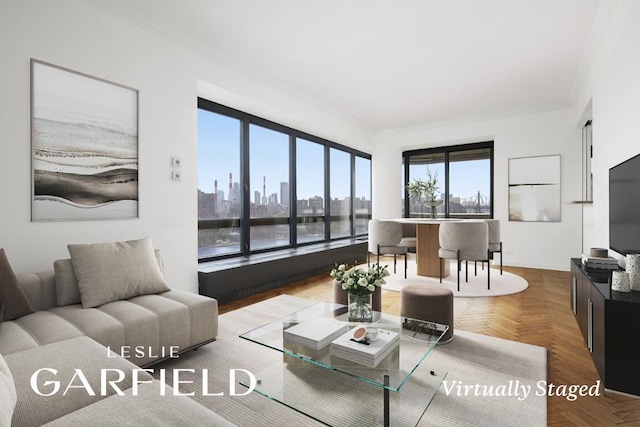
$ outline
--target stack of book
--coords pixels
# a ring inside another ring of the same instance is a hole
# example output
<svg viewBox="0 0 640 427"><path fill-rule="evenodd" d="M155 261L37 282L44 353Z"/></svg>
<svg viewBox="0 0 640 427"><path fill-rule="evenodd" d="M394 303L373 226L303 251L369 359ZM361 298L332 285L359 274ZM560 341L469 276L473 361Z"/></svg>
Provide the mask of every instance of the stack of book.
<svg viewBox="0 0 640 427"><path fill-rule="evenodd" d="M398 347L400 338L398 333L380 329L378 335L378 340L369 342L357 342L352 339L352 331L347 332L333 341L330 348L330 354L334 356L370 367L375 367L391 353L394 349Z"/></svg>
<svg viewBox="0 0 640 427"><path fill-rule="evenodd" d="M334 319L326 318L308 320L295 325L283 331L283 335L284 339L304 346L312 349L319 350L325 347L336 338L348 331L348 324Z"/></svg>
<svg viewBox="0 0 640 427"><path fill-rule="evenodd" d="M618 270L618 259L611 257L595 257L584 254L582 256L582 263L585 267L590 268L610 270Z"/></svg>

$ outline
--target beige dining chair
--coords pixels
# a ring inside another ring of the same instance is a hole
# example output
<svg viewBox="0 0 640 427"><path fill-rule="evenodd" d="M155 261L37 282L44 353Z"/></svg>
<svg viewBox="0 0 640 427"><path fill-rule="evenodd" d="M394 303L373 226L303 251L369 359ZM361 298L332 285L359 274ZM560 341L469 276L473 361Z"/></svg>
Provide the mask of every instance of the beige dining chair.
<svg viewBox="0 0 640 427"><path fill-rule="evenodd" d="M394 273L396 273L397 255L404 255L405 259L405 267L404 276L407 277L407 246L399 246L402 239L402 227L400 222L380 220L370 220L368 226L368 247L367 262L370 266L370 254L376 254L377 258L377 263L379 264L380 255L394 255Z"/></svg>
<svg viewBox="0 0 640 427"><path fill-rule="evenodd" d="M489 251L488 224L484 221L454 221L450 222L443 222L439 228L439 244L440 284L442 281L443 259L457 259L457 290L460 291L460 274L462 261L489 261L490 255ZM487 268L487 277L488 289L490 289L490 268ZM468 264L466 270L465 282L468 282Z"/></svg>
<svg viewBox="0 0 640 427"><path fill-rule="evenodd" d="M493 259L493 253L500 253L500 274L503 275L503 259L502 242L500 236L500 220L494 219L488 219L484 221L486 221L488 225L488 239L489 244L490 258Z"/></svg>
<svg viewBox="0 0 640 427"><path fill-rule="evenodd" d="M407 223L401 222L402 232L402 238L398 246L405 246L410 249L415 249L417 246L417 228L416 224L411 223Z"/></svg>

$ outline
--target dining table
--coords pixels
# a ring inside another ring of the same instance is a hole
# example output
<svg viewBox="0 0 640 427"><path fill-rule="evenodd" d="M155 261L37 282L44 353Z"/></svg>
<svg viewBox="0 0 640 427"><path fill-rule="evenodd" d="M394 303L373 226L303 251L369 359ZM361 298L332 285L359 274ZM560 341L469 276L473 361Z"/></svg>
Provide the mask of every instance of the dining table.
<svg viewBox="0 0 640 427"><path fill-rule="evenodd" d="M412 224L416 224L416 253L417 275L421 276L439 278L440 274L439 264L440 260L438 252L440 248L439 241L439 232L440 224L452 221L461 221L461 219L453 218L398 218L393 220L401 223ZM449 260L443 259L442 277L446 277L450 275L450 271Z"/></svg>

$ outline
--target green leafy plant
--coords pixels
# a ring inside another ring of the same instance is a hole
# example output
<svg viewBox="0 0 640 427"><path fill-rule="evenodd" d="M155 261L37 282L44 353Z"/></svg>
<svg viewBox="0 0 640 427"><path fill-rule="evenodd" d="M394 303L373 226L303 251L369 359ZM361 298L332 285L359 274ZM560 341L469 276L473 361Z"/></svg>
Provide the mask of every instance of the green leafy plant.
<svg viewBox="0 0 640 427"><path fill-rule="evenodd" d="M425 202L438 202L439 190L437 175L437 171L433 172L427 167L427 179L423 180L415 177L412 182L406 186L409 195L411 196Z"/></svg>

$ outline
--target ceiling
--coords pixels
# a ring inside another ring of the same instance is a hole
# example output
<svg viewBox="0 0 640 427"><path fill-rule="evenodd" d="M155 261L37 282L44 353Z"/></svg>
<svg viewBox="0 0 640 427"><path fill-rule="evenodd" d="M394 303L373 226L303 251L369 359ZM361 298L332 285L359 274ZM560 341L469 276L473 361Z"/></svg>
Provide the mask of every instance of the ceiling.
<svg viewBox="0 0 640 427"><path fill-rule="evenodd" d="M602 0L271 0L101 0L103 6L147 27L188 42L210 55L229 60L254 76L287 88L372 130L396 128L451 120L523 113L570 107L594 32Z"/></svg>

